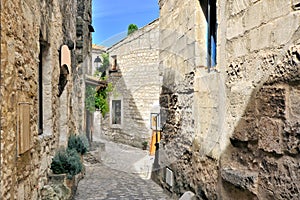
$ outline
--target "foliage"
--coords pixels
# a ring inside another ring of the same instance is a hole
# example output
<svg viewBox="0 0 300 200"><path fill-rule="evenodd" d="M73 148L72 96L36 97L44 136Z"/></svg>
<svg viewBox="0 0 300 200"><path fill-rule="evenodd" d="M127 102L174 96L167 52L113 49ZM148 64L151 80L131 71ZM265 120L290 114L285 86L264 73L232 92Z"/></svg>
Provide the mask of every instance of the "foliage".
<svg viewBox="0 0 300 200"><path fill-rule="evenodd" d="M86 153L88 151L89 145L89 144L85 135L84 134L76 135L72 134L69 136L68 143L68 149L73 149L75 150L82 155Z"/></svg>
<svg viewBox="0 0 300 200"><path fill-rule="evenodd" d="M112 85L110 82L106 88L101 88L95 95L95 105L96 109L100 110L101 114L102 112L103 118L109 111L109 107L108 100L109 92L113 91L112 90Z"/></svg>
<svg viewBox="0 0 300 200"><path fill-rule="evenodd" d="M147 148L148 142L147 141L143 141L142 143L142 147L145 151Z"/></svg>
<svg viewBox="0 0 300 200"><path fill-rule="evenodd" d="M87 86L86 89L86 93L85 106L88 111L93 112L95 111L95 96L96 92L94 87L90 86Z"/></svg>
<svg viewBox="0 0 300 200"><path fill-rule="evenodd" d="M131 34L132 33L137 30L138 30L138 26L134 24L130 24L128 27L128 30L127 35Z"/></svg>
<svg viewBox="0 0 300 200"><path fill-rule="evenodd" d="M96 91L94 87L90 86L87 87L86 92L86 109L91 112L93 112L97 109L98 111L99 109L103 116L105 116L105 114L109 112L109 106L108 102L109 92L113 91L112 90L112 85L110 82L106 88L101 88L100 90Z"/></svg>
<svg viewBox="0 0 300 200"><path fill-rule="evenodd" d="M143 146L147 146L148 142L147 141L143 141L142 144Z"/></svg>
<svg viewBox="0 0 300 200"><path fill-rule="evenodd" d="M84 146L87 150L88 152L89 150L89 146L90 148L89 143L87 136L84 134L79 134L78 136L79 138L82 142Z"/></svg>
<svg viewBox="0 0 300 200"><path fill-rule="evenodd" d="M105 71L109 66L109 54L107 53L102 53L101 55L103 62L102 66L100 66L104 69L101 69Z"/></svg>
<svg viewBox="0 0 300 200"><path fill-rule="evenodd" d="M57 151L52 160L51 166L51 170L52 170L54 174L64 174L66 173L68 178L70 179L75 175L81 172L82 170L82 164L79 156L77 152L73 149L66 149L62 148Z"/></svg>

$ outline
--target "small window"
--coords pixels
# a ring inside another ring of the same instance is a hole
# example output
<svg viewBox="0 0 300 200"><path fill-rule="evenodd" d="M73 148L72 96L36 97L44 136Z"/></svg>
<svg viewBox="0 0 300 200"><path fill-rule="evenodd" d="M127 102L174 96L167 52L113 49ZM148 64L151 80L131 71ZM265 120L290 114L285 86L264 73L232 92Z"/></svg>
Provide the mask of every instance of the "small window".
<svg viewBox="0 0 300 200"><path fill-rule="evenodd" d="M216 1L214 0L208 0L208 7L207 18L208 30L207 28L208 34L208 41L207 45L208 53L208 64L207 62L209 71L211 67L215 67L216 65L216 43L217 37L216 39L217 34L217 30L216 11Z"/></svg>
<svg viewBox="0 0 300 200"><path fill-rule="evenodd" d="M217 50L216 46L217 42L217 17L216 0L202 0L204 1L200 1L200 5L206 20L207 28L207 42L206 46L207 56L207 64L208 70L209 72L211 68L216 66L217 62L216 58L217 54Z"/></svg>
<svg viewBox="0 0 300 200"><path fill-rule="evenodd" d="M112 70L117 70L118 63L117 62L117 56L115 55L113 56L112 57L113 60L112 65Z"/></svg>
<svg viewBox="0 0 300 200"><path fill-rule="evenodd" d="M45 41L40 40L39 66L38 67L38 102L38 134L41 135L51 135L53 131L53 120L52 122L53 117L51 105L49 105L49 102L51 102L52 96L52 79L48 77L52 77L52 62L50 50L50 45Z"/></svg>
<svg viewBox="0 0 300 200"><path fill-rule="evenodd" d="M39 63L38 74L38 110L38 133L40 136L43 132L43 96L43 60L43 54L45 54L45 46L41 44L40 45Z"/></svg>
<svg viewBox="0 0 300 200"><path fill-rule="evenodd" d="M112 122L113 126L115 124L121 125L121 116L122 118L121 113L122 115L121 108L121 100L112 100Z"/></svg>

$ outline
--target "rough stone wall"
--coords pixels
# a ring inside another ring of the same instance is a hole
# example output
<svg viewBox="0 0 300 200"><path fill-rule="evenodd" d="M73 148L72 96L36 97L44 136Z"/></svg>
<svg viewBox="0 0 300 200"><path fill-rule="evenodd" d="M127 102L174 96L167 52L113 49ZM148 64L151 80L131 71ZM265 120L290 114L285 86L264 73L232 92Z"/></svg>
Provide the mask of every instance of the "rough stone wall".
<svg viewBox="0 0 300 200"><path fill-rule="evenodd" d="M160 145L160 169L153 178L174 193L180 195L189 190L193 191L199 199L248 199L296 198L299 192L297 185L299 181L299 152L299 118L296 110L299 86L299 1L274 1L260 0L252 1L248 0L240 1L217 1L217 66L209 74L206 66L206 23L202 8L203 1L191 1L160 0L160 70L163 77L163 84L160 99L160 105L168 114ZM171 187L166 184L166 176L164 167L168 166L174 173L175 184Z"/></svg>
<svg viewBox="0 0 300 200"><path fill-rule="evenodd" d="M85 79L85 74L88 73L88 69L92 66L92 37L90 28L92 21L92 13L91 0L78 0L77 7L78 14L76 20L76 34L77 38L76 43L76 60L77 64L73 70L73 78L74 84L72 96L72 100L75 105L79 105L79 107L71 107L74 114L75 119L74 120L77 124L75 132L86 134L86 121L85 98L85 86L86 88ZM86 136L89 138L89 135Z"/></svg>
<svg viewBox="0 0 300 200"><path fill-rule="evenodd" d="M300 117L298 112L300 67L299 51L300 37L299 26L300 14L297 1L271 1L261 0L259 1L243 1L243 4L239 4L235 1L229 2L227 6L226 65L226 79L228 107L226 120L231 143L223 154L221 159L220 172L222 180L221 195L224 199L231 199L233 190L239 198L248 199L299 199L299 146L300 142L299 135L299 123Z"/></svg>
<svg viewBox="0 0 300 200"><path fill-rule="evenodd" d="M108 51L110 57L117 56L118 72L111 72L109 75L109 80L112 84L114 89L110 96L110 99L118 98L122 99L123 108L122 125L117 127L110 122L110 116L108 113L102 124L102 135L116 141L141 147L144 140L150 142L151 131L150 130L150 112L154 104L158 104L160 85L158 66L158 49L159 21L155 19L155 21L136 31L120 42L111 47ZM110 63L114 62L111 58Z"/></svg>
<svg viewBox="0 0 300 200"><path fill-rule="evenodd" d="M71 132L77 128L72 107L76 108L81 107L71 100L73 86L77 83L73 81L73 70L69 75L69 80L61 97L58 97L58 86L60 74L60 49L63 44L68 45L72 55L72 69L77 67L74 48L76 40L76 29L77 1L50 1L46 0L40 1L30 1L26 0L18 1L7 1L5 0L1 2L1 156L0 191L1 199L40 199L42 190L48 182L47 176L52 157L58 145L59 137L60 133ZM19 111L21 102L29 103L30 107L30 121L29 119L31 149L20 155L17 152L17 144L19 143L18 132L20 124L18 122L20 115ZM43 103L44 107L44 133L38 136L38 110L39 64L40 42L45 45L47 54L43 59L43 81L44 99Z"/></svg>
<svg viewBox="0 0 300 200"><path fill-rule="evenodd" d="M206 62L206 29L205 16L199 2L195 0L183 1L169 0L171 1L160 1L160 71L163 78L163 84L160 99L160 105L167 115L166 122L164 127L159 149L160 169L153 178L174 194L180 195L187 191L192 191L196 194L198 198L204 198L215 199L217 194L216 190L216 185L218 181L218 162L210 153L211 147L215 147L215 142L211 141L203 136L217 135L219 128L210 123L209 118L216 115L216 109L222 108L215 108L219 98L218 93L218 89L214 89L214 86L218 86L220 81L220 75L215 73L209 74L205 68ZM174 186L169 186L166 182L166 173L165 166L174 171Z"/></svg>

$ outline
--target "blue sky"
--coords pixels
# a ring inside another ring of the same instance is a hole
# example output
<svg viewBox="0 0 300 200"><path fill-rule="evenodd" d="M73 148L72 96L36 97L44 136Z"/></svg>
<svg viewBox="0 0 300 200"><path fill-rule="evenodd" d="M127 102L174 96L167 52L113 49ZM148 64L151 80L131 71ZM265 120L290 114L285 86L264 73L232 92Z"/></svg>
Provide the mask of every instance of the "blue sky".
<svg viewBox="0 0 300 200"><path fill-rule="evenodd" d="M93 15L92 24L95 30L93 34L93 44L105 45L107 46L117 40L126 36L127 30L129 24L136 24L140 28L146 25L159 17L159 11L158 0L92 0Z"/></svg>

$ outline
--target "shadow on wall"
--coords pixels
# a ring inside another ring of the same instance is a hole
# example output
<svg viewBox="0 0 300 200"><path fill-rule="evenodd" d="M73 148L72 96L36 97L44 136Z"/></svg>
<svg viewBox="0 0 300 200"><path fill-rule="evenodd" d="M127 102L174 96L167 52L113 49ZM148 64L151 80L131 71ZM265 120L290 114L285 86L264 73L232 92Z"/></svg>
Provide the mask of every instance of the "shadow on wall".
<svg viewBox="0 0 300 200"><path fill-rule="evenodd" d="M159 84L145 83L142 84L138 81L136 81L136 85L129 84L131 85L126 84L127 79L134 79L134 74L127 76L128 72L124 77L121 71L113 72L109 75L109 80L112 84L114 89L110 95L110 113L107 114L102 122L102 136L103 138L137 147L142 147L142 142L147 140L150 144L150 123L149 125L150 110L155 100L155 97L151 97L151 93L150 91L157 90ZM112 124L112 113L114 112L112 108L112 100L121 100L121 124Z"/></svg>
<svg viewBox="0 0 300 200"><path fill-rule="evenodd" d="M221 194L223 199L282 199L297 199L300 192L299 182L300 178L300 121L300 113L299 109L300 105L300 54L299 50L289 51L283 58L287 58L280 64L276 63L275 71L258 91L253 92L250 101L233 134L230 139L231 143L223 154L220 161L221 179L222 179Z"/></svg>

